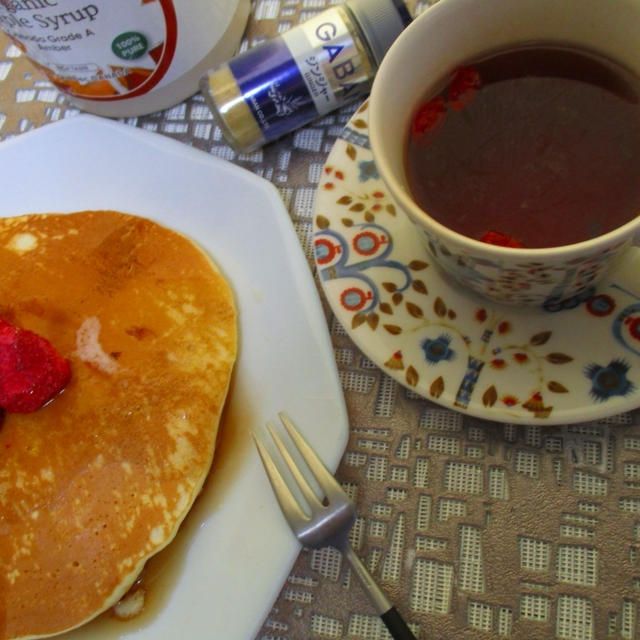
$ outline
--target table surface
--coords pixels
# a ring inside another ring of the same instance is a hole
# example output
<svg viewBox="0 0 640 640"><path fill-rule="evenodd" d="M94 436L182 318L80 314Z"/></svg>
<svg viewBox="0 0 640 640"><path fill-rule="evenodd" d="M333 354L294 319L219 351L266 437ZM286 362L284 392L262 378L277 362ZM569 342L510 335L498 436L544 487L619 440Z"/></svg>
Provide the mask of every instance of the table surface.
<svg viewBox="0 0 640 640"><path fill-rule="evenodd" d="M350 419L349 442L336 476L355 498L359 517L352 537L357 551L421 639L502 638L563 638L575 640L638 637L638 602L640 598L640 415L637 411L582 425L518 426L483 421L438 406L394 382L356 347L322 298ZM311 240L315 190L329 151L357 105L347 106L255 153L237 156L225 142L200 94L172 108L143 117L123 119L126 124L157 132L253 171L273 183L281 194L312 270ZM347 637L356 640L375 640L390 637L338 553L331 549L301 552L257 637L261 640ZM79 114L0 31L0 141L56 120ZM254 0L242 47L249 47L330 6L330 0ZM415 15L428 5L414 1L407 4Z"/></svg>

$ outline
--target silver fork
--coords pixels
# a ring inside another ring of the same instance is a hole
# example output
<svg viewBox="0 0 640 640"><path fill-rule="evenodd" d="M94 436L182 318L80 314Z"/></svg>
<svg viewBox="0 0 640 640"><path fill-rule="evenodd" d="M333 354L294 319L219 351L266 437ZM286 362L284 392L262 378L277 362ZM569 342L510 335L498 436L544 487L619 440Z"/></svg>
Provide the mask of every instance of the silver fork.
<svg viewBox="0 0 640 640"><path fill-rule="evenodd" d="M254 439L267 474L283 513L295 535L305 548L318 548L332 546L340 550L351 566L393 638L397 640L417 640L397 610L389 601L349 543L348 534L355 521L356 516L355 507L338 483L288 417L280 412L279 417L299 453L314 477L323 495L318 496L293 458L288 447L268 422L267 429L281 455L284 465L289 471L306 503L306 509L295 496L278 465L258 437L254 433Z"/></svg>

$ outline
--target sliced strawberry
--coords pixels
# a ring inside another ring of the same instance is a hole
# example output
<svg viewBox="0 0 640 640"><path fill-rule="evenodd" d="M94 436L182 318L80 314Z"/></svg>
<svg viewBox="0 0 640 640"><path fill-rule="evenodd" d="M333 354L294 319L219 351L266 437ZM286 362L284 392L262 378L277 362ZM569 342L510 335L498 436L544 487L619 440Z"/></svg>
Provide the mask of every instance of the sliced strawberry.
<svg viewBox="0 0 640 640"><path fill-rule="evenodd" d="M61 356L47 340L31 331L13 326L0 318L0 407L10 413L27 413L35 411L47 403L66 386L70 379L71 373L69 362Z"/></svg>
<svg viewBox="0 0 640 640"><path fill-rule="evenodd" d="M494 245L515 248L524 248L524 245L520 241L509 235L495 230L491 230L484 234L480 239L483 242Z"/></svg>
<svg viewBox="0 0 640 640"><path fill-rule="evenodd" d="M449 102L452 108L459 111L471 102L482 85L480 73L474 67L462 67L455 72L449 85L447 94Z"/></svg>
<svg viewBox="0 0 640 640"><path fill-rule="evenodd" d="M434 133L444 121L446 114L446 105L444 100L441 96L437 96L421 106L413 120L411 130L412 134L419 139Z"/></svg>

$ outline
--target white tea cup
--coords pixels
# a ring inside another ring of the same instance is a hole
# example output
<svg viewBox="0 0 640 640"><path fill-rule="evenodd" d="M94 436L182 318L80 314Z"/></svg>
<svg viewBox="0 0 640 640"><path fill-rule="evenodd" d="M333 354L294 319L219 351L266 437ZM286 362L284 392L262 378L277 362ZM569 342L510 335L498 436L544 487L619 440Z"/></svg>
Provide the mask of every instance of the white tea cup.
<svg viewBox="0 0 640 640"><path fill-rule="evenodd" d="M608 233L570 245L531 249L496 246L467 237L449 229L420 208L411 194L404 168L406 138L417 107L429 92L435 93L439 82L461 65L491 51L506 50L536 43L553 44L595 52L620 64L640 78L640 0L502 0L440 0L415 19L394 43L384 58L374 81L369 106L369 130L372 149L379 174L399 206L416 226L433 261L460 284L497 302L520 305L542 305L550 309L559 309L589 298L598 280L617 263L640 229L640 215ZM638 177L640 181L640 161L638 157Z"/></svg>

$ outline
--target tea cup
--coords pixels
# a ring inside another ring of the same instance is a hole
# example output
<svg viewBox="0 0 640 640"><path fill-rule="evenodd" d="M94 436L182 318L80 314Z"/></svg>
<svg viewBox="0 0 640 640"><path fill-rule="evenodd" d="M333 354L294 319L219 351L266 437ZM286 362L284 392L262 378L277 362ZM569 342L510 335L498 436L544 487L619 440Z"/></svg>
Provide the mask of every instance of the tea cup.
<svg viewBox="0 0 640 640"><path fill-rule="evenodd" d="M374 81L369 103L369 135L376 165L381 178L399 207L416 227L433 262L457 283L496 302L513 305L534 305L556 310L573 306L592 296L596 283L614 267L634 243L640 229L640 215L613 230L590 239L562 246L526 249L492 245L457 233L437 221L418 205L411 193L404 167L406 137L417 106L441 80L462 64L489 51L508 49L536 43L551 43L596 52L618 63L640 78L640 52L637 36L640 31L640 0L619 0L614 4L599 0L440 0L415 19L393 44L383 60Z"/></svg>

